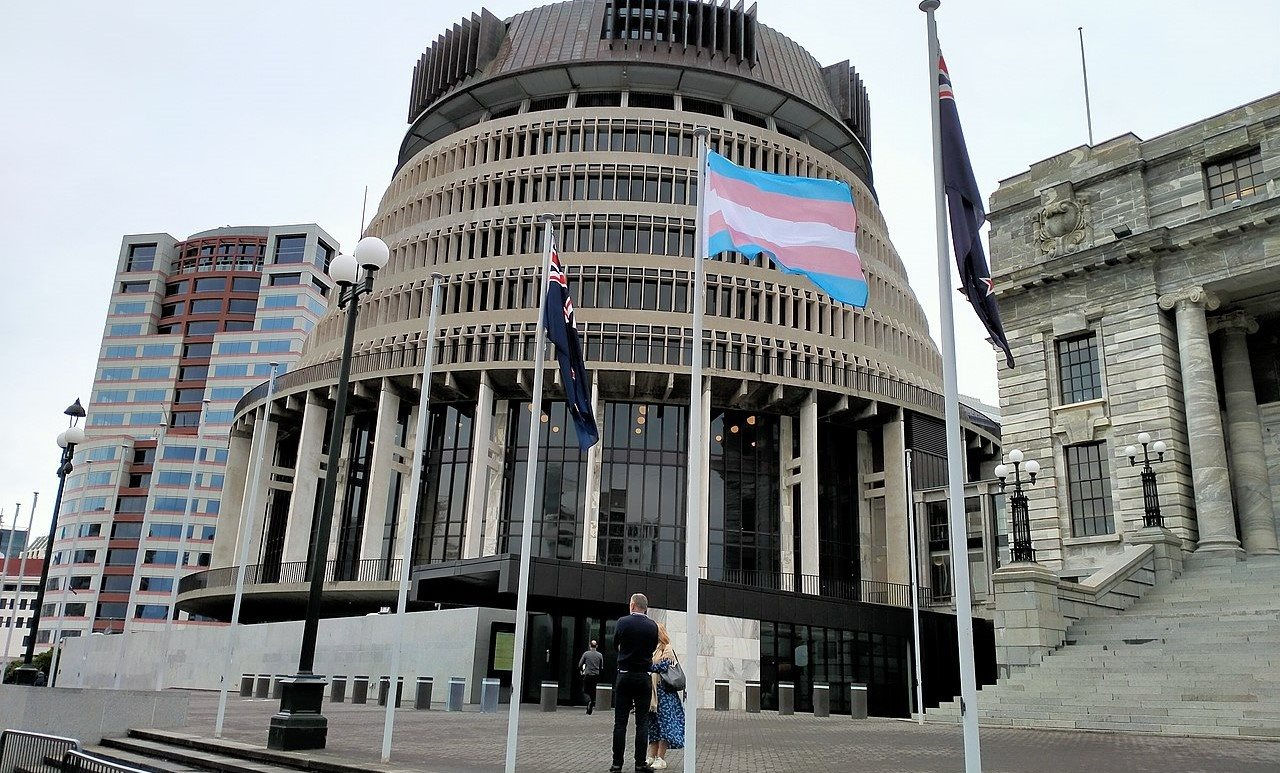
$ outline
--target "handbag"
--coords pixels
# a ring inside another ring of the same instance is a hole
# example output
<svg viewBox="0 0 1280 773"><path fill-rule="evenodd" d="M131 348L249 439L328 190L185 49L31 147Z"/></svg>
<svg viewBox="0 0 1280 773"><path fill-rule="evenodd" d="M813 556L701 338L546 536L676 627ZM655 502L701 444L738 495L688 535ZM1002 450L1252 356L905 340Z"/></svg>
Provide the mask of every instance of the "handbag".
<svg viewBox="0 0 1280 773"><path fill-rule="evenodd" d="M668 692L676 693L686 690L686 676L677 656L676 660L670 664L665 672L660 672L660 682L663 688Z"/></svg>

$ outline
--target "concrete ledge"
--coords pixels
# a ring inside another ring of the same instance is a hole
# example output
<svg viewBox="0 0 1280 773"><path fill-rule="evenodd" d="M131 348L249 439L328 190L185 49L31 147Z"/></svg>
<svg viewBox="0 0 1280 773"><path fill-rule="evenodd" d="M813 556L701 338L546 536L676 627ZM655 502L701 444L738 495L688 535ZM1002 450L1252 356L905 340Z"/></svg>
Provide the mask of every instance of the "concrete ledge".
<svg viewBox="0 0 1280 773"><path fill-rule="evenodd" d="M183 726L187 722L189 694L179 691L145 691L5 685L0 691L0 727L58 735L76 739L83 745L97 744L104 737L124 736L131 727L168 728Z"/></svg>

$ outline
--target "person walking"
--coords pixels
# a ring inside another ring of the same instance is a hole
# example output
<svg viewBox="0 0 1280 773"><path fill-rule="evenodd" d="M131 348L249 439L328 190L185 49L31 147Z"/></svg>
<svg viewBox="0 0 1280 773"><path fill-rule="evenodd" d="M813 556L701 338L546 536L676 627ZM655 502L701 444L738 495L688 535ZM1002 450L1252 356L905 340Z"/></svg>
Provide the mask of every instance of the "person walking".
<svg viewBox="0 0 1280 773"><path fill-rule="evenodd" d="M629 714L634 710L636 723L634 753L636 773L652 773L653 769L646 761L647 739L647 719L652 697L651 669L653 652L658 645L658 625L647 616L648 600L644 594L636 593L629 598L629 614L617 620L613 641L617 654L617 678L614 694L615 699L611 773L621 773Z"/></svg>
<svg viewBox="0 0 1280 773"><path fill-rule="evenodd" d="M597 640L592 640L588 650L583 653L580 659L579 666L583 681L583 687L587 703L586 713L589 715L593 713L595 702L597 684L603 669L604 657L598 650L598 644Z"/></svg>
<svg viewBox="0 0 1280 773"><path fill-rule="evenodd" d="M661 677L672 667L680 664L665 626L658 623L658 644L652 656L651 676L652 692L647 732L649 743L647 761L654 770L662 770L668 767L665 757L668 750L684 748L685 716L680 693L667 689Z"/></svg>

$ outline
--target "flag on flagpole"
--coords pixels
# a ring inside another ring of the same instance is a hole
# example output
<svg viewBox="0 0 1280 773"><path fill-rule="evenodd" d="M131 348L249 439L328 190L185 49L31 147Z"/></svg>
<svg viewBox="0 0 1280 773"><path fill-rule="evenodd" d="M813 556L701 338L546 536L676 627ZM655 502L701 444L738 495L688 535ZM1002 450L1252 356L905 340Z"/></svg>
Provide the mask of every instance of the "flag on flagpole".
<svg viewBox="0 0 1280 773"><path fill-rule="evenodd" d="M766 253L782 272L806 277L836 301L863 308L867 304L868 288L856 245L857 217L850 186L842 181L779 175L740 167L717 153L708 152L703 189L703 233L707 243L707 257L733 250L751 257Z"/></svg>
<svg viewBox="0 0 1280 773"><path fill-rule="evenodd" d="M943 173L954 252L961 281L961 289L987 330L992 342L1004 351L1007 364L1012 369L1014 362L997 305L990 271L981 240L980 229L985 221L985 211L970 161L947 68L943 57L938 55L938 93Z"/></svg>
<svg viewBox="0 0 1280 773"><path fill-rule="evenodd" d="M543 320L547 333L555 348L566 396L566 404L575 424L580 448L585 451L598 441L599 436L592 403L590 380L585 364L580 337L576 329L574 309L568 287L567 277L560 262L553 232L550 236L550 258Z"/></svg>

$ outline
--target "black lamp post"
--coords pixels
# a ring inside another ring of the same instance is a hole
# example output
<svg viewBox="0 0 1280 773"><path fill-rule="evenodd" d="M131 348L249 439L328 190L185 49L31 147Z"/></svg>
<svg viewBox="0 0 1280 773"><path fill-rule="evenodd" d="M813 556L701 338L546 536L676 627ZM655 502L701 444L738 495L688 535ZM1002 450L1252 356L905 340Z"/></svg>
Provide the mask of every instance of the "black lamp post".
<svg viewBox="0 0 1280 773"><path fill-rule="evenodd" d="M32 664L41 616L44 596L51 564L57 524L66 478L72 470L71 462L76 446L84 442L86 432L76 423L87 414L78 399L63 412L70 417L69 428L58 435L57 441L62 450L57 474L59 482L52 513L42 569L33 611L29 621L29 635L23 658L23 665L14 670L13 683L33 685L40 670Z"/></svg>
<svg viewBox="0 0 1280 773"><path fill-rule="evenodd" d="M356 245L352 256L339 255L330 264L328 272L340 287L338 306L347 310L344 342L330 427L326 474L318 519L313 530L309 556L309 593L297 674L283 679L280 711L269 721L268 748L276 750L296 750L325 748L327 733L327 720L321 713L326 678L313 673L315 652L331 526L336 497L337 474L343 437L352 353L360 298L372 290L375 273L387 264L390 248L378 237L365 237Z"/></svg>
<svg viewBox="0 0 1280 773"><path fill-rule="evenodd" d="M1009 452L1008 457L1012 466L1014 491L1010 499L1012 541L1012 561L1017 562L1035 562L1035 553L1031 539L1027 498L1023 491L1023 469L1028 475L1027 485L1033 485L1041 467L1035 460L1023 461L1024 457L1022 450L1015 448ZM1007 477L1009 472L1009 465L1003 463L996 466L995 473L1000 482L1001 492L1005 490Z"/></svg>
<svg viewBox="0 0 1280 773"><path fill-rule="evenodd" d="M1167 448L1163 441L1157 441L1152 445L1150 433L1143 432L1138 434L1138 440L1142 447L1143 468L1141 474L1144 504L1144 526L1149 527L1161 527L1163 522L1160 510L1154 470L1151 465L1149 449L1157 454L1158 460L1162 461ZM1131 466L1137 465L1137 449L1131 444L1125 450L1125 454L1130 458Z"/></svg>

